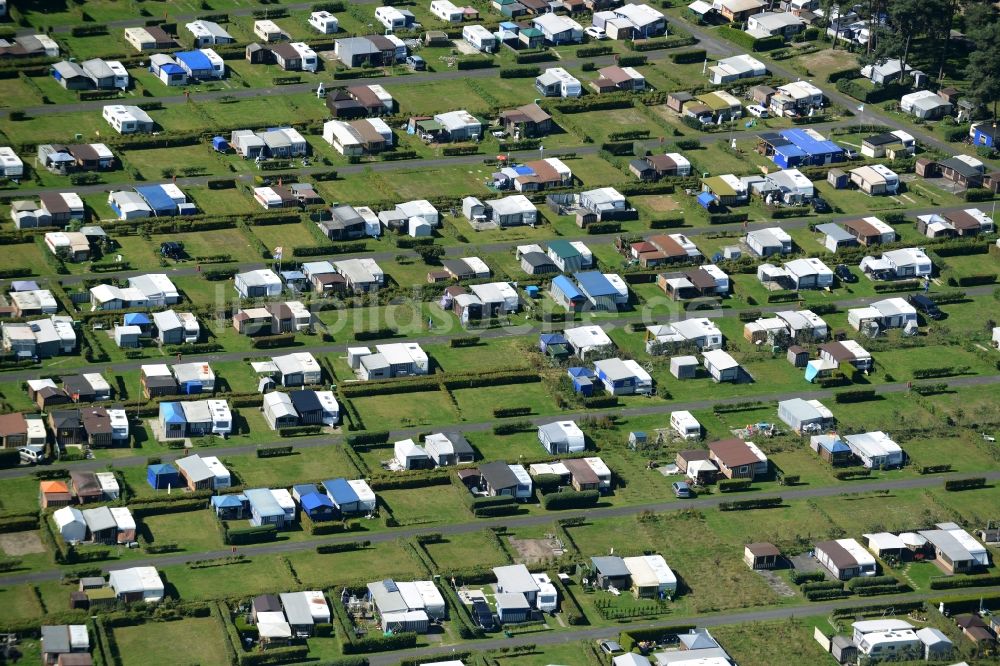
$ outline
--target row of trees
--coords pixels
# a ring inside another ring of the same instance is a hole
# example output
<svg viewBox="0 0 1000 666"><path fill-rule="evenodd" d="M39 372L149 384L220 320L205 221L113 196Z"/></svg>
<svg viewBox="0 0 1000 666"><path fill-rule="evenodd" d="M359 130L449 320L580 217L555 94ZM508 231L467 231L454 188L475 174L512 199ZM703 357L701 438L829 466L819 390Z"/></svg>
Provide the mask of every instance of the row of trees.
<svg viewBox="0 0 1000 666"><path fill-rule="evenodd" d="M868 23L869 36L861 57L862 65L882 63L889 59L900 59L904 73L913 56L915 48L919 48L920 62L944 85L949 59L958 53L952 33L953 28L959 30L971 44L961 46L968 51L965 69L955 74L967 80L964 93L982 108L991 109L993 119L997 119L997 106L1000 101L1000 15L997 5L987 0L868 0L862 7L860 18ZM832 0L820 0L826 16L848 11L849 5Z"/></svg>

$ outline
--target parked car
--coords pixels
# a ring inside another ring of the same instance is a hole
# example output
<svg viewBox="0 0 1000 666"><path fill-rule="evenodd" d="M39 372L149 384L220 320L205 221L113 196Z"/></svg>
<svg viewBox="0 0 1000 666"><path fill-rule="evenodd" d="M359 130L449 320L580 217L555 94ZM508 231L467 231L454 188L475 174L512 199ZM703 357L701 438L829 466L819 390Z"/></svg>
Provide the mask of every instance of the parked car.
<svg viewBox="0 0 1000 666"><path fill-rule="evenodd" d="M689 498L693 496L693 493L689 484L684 481L679 481L672 484L672 489L676 497L681 498Z"/></svg>
<svg viewBox="0 0 1000 666"><path fill-rule="evenodd" d="M406 58L406 63L412 70L417 71L426 71L426 62L421 56L415 55L411 55Z"/></svg>
<svg viewBox="0 0 1000 666"><path fill-rule="evenodd" d="M46 462L46 457L44 451L44 447L39 445L30 445L18 449L18 451L21 461L28 464L40 464Z"/></svg>
<svg viewBox="0 0 1000 666"><path fill-rule="evenodd" d="M161 243L160 248L160 253L162 257L178 260L184 256L183 244L178 242L170 241Z"/></svg>
<svg viewBox="0 0 1000 666"><path fill-rule="evenodd" d="M848 266L844 264L838 264L834 271L837 278L844 283L852 283L857 282L858 278L855 274L851 272Z"/></svg>
<svg viewBox="0 0 1000 666"><path fill-rule="evenodd" d="M607 35L604 29L594 26L590 26L584 29L584 33L592 39L595 40L602 40L607 39Z"/></svg>
<svg viewBox="0 0 1000 666"><path fill-rule="evenodd" d="M814 212L818 214L824 214L832 212L832 208L826 200L817 196L812 198L810 202Z"/></svg>
<svg viewBox="0 0 1000 666"><path fill-rule="evenodd" d="M607 654L613 655L623 653L624 651L620 644L616 641L612 640L599 641L599 648Z"/></svg>
<svg viewBox="0 0 1000 666"><path fill-rule="evenodd" d="M751 115L758 118L764 119L769 118L769 114L768 110L764 107L760 105L756 104L746 106L746 111Z"/></svg>
<svg viewBox="0 0 1000 666"><path fill-rule="evenodd" d="M917 310L931 319L936 320L943 318L944 314L933 300L924 294L910 294L908 298L909 303Z"/></svg>

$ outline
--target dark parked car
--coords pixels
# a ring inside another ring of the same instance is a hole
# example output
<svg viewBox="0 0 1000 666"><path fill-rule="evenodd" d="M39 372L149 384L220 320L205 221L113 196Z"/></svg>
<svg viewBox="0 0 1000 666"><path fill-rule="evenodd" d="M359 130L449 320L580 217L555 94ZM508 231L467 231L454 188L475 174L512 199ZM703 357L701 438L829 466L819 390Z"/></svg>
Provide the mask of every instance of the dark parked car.
<svg viewBox="0 0 1000 666"><path fill-rule="evenodd" d="M941 319L944 315L936 303L930 298L923 294L911 294L908 298L909 303L917 310L925 315L929 318L935 320Z"/></svg>
<svg viewBox="0 0 1000 666"><path fill-rule="evenodd" d="M493 613L487 603L481 599L473 599L472 617L477 624L486 631L492 631L496 629L496 624Z"/></svg>
<svg viewBox="0 0 1000 666"><path fill-rule="evenodd" d="M176 260L183 258L184 254L183 244L178 242L169 241L161 243L160 250L161 256Z"/></svg>
<svg viewBox="0 0 1000 666"><path fill-rule="evenodd" d="M841 282L848 283L852 283L857 282L858 279L856 275L852 273L847 265L843 264L838 264L835 269L835 275Z"/></svg>
<svg viewBox="0 0 1000 666"><path fill-rule="evenodd" d="M822 198L817 196L811 199L811 205L815 213L820 214L824 214L832 212L831 205Z"/></svg>

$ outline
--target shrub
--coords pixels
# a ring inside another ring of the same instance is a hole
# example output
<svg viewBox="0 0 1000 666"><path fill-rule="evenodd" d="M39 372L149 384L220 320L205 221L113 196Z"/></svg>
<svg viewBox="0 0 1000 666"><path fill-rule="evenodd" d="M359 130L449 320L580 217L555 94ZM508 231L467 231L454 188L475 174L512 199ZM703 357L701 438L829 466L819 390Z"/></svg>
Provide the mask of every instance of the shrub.
<svg viewBox="0 0 1000 666"><path fill-rule="evenodd" d="M499 71L500 78L533 78L538 76L540 72L540 68L536 66L523 66L519 67L513 67L501 68Z"/></svg>
<svg viewBox="0 0 1000 666"><path fill-rule="evenodd" d="M633 67L645 65L647 62L647 57L642 55L621 55L618 60L618 66L623 67Z"/></svg>
<svg viewBox="0 0 1000 666"><path fill-rule="evenodd" d="M877 399L877 394L875 390L871 389L855 389L857 390L841 391L835 393L834 398L836 403L852 403L869 401Z"/></svg>
<svg viewBox="0 0 1000 666"><path fill-rule="evenodd" d="M521 407L502 407L493 409L493 416L496 418L505 418L530 415L533 409L529 406L523 406Z"/></svg>
<svg viewBox="0 0 1000 666"><path fill-rule="evenodd" d="M256 456L259 458L266 458L287 456L292 454L294 446L288 445L286 446L261 446L256 449Z"/></svg>
<svg viewBox="0 0 1000 666"><path fill-rule="evenodd" d="M613 54L614 50L612 46L594 46L592 47L586 47L578 48L575 53L576 58L589 58Z"/></svg>
<svg viewBox="0 0 1000 666"><path fill-rule="evenodd" d="M986 484L986 479L983 477L972 477L974 478L957 479L945 481L944 487L946 491L958 491L983 488Z"/></svg>
<svg viewBox="0 0 1000 666"><path fill-rule="evenodd" d="M1000 585L1000 575L992 574L986 575L959 575L953 576L932 578L929 585L930 589L952 589L970 587L983 587Z"/></svg>
<svg viewBox="0 0 1000 666"><path fill-rule="evenodd" d="M796 571L791 572L791 579L793 583L799 585L806 582L821 581L825 580L825 575L823 571Z"/></svg>
<svg viewBox="0 0 1000 666"><path fill-rule="evenodd" d="M871 473L871 469L849 469L845 470L840 470L834 473L835 478L839 480L848 480L861 479L870 477Z"/></svg>
<svg viewBox="0 0 1000 666"><path fill-rule="evenodd" d="M720 502L719 507L719 511L733 511L772 508L781 506L783 500L778 496L773 498L767 498L743 500Z"/></svg>
<svg viewBox="0 0 1000 666"><path fill-rule="evenodd" d="M718 482L718 487L721 492L732 492L749 490L752 484L752 479L725 479Z"/></svg>
<svg viewBox="0 0 1000 666"><path fill-rule="evenodd" d="M728 26L722 26L715 32L722 37L733 42L749 51L760 52L768 51L780 48L784 46L784 39L780 36L773 36L757 39L745 32Z"/></svg>
<svg viewBox="0 0 1000 666"><path fill-rule="evenodd" d="M294 343L295 337L295 333L283 333L283 334L264 336L253 338L251 344L254 349L266 349L289 346Z"/></svg>
<svg viewBox="0 0 1000 666"><path fill-rule="evenodd" d="M547 510L555 510L590 507L596 505L600 498L600 492L596 490L579 491L566 490L558 493L553 493L543 496L542 501L543 507Z"/></svg>
<svg viewBox="0 0 1000 666"><path fill-rule="evenodd" d="M480 56L471 56L469 57L459 58L455 67L459 70L467 70L487 68L495 66L492 58Z"/></svg>
<svg viewBox="0 0 1000 666"><path fill-rule="evenodd" d="M691 50L683 51L672 53L670 56L670 60L677 64L686 64L702 62L707 58L707 52L703 49L693 49Z"/></svg>
<svg viewBox="0 0 1000 666"><path fill-rule="evenodd" d="M480 336L469 336L465 337L452 338L449 342L449 346L453 348L470 347L476 346L480 344L481 340Z"/></svg>

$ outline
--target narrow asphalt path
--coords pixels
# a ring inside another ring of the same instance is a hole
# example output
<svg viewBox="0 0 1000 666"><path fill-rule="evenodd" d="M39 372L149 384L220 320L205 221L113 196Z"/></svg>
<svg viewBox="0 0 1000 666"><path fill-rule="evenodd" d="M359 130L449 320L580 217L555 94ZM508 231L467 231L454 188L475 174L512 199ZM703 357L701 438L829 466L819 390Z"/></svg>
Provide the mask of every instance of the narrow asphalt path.
<svg viewBox="0 0 1000 666"><path fill-rule="evenodd" d="M491 638L478 641L465 642L456 646L425 647L387 653L376 653L368 656L370 666L394 666L402 659L444 655L449 651L481 651L535 645L541 648L573 642L588 640L617 639L620 631L674 626L687 620L695 621L699 627L709 627L794 618L825 616L838 609L858 607L866 603L891 604L942 598L942 593L933 591L872 597L865 599L854 598L837 601L800 604L791 606L764 607L706 615L690 616L671 616L667 619L655 622L642 621L617 624L613 627L581 627L565 631L531 632L507 638ZM962 590L972 596L996 593L996 588L983 587Z"/></svg>
<svg viewBox="0 0 1000 666"><path fill-rule="evenodd" d="M510 530L547 525L558 519L575 518L597 519L628 518L646 511L659 512L714 509L730 496L715 496L683 501L671 500L633 505L592 508L585 511L556 512L498 519L440 524L367 533L360 531L342 535L299 541L286 541L238 547L237 553L249 556L284 554L313 550L320 545L352 542L363 539L375 544L431 533L439 533L447 537L457 536L495 527L504 527ZM794 488L783 488L781 492L754 494L754 498L781 497L785 502L838 496L847 493L856 494L883 490L896 491L922 489L941 486L945 480L967 476L959 474L921 476L903 479L856 482L847 482L833 486ZM193 561L228 557L233 554L233 548L210 551L166 555L161 557L129 559L118 564L106 564L108 570L140 566L152 566L161 567L185 564ZM46 570L0 577L0 586L31 584L60 579L67 569L52 568ZM1000 470L977 474L991 481L1000 480Z"/></svg>

